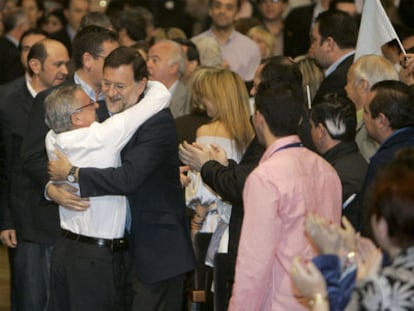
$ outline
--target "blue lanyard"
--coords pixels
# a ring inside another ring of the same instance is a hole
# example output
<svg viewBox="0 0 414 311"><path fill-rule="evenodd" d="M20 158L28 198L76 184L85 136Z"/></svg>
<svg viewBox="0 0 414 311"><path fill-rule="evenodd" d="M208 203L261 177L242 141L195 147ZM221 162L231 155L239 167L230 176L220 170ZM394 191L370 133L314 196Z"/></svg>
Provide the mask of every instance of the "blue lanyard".
<svg viewBox="0 0 414 311"><path fill-rule="evenodd" d="M277 149L270 154L269 157L273 155L275 153L282 150L290 148L299 147L303 147L303 143L299 142L295 143L293 143L282 146Z"/></svg>

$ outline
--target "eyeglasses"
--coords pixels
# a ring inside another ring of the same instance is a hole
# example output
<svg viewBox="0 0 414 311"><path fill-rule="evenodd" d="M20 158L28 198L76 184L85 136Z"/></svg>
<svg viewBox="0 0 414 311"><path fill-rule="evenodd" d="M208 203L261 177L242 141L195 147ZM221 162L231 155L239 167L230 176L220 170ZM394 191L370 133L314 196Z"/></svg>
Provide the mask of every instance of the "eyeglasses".
<svg viewBox="0 0 414 311"><path fill-rule="evenodd" d="M122 83L115 83L104 80L104 81L101 82L101 87L103 92L104 91L108 90L113 86L116 90L117 92L121 92L125 90L125 89L129 86Z"/></svg>
<svg viewBox="0 0 414 311"><path fill-rule="evenodd" d="M73 113L77 113L81 111L85 108L92 106L96 104L96 101L90 100L91 101L87 104L77 108L70 114L72 115Z"/></svg>

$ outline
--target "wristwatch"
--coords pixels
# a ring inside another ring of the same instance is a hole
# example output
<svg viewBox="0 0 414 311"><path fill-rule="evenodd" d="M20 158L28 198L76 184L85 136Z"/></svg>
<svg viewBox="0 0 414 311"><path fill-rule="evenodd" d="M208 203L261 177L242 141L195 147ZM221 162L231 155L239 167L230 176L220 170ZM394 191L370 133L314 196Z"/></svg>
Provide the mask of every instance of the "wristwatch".
<svg viewBox="0 0 414 311"><path fill-rule="evenodd" d="M76 182L76 178L75 174L77 169L79 168L75 166L72 166L67 176L66 175L66 180L69 182L73 183Z"/></svg>

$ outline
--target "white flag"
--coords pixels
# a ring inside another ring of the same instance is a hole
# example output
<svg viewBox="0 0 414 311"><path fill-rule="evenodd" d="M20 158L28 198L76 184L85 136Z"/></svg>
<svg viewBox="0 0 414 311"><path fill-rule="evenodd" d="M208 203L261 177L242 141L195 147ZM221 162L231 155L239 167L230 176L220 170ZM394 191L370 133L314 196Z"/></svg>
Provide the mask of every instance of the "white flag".
<svg viewBox="0 0 414 311"><path fill-rule="evenodd" d="M396 38L401 48L403 47L386 13L379 0L365 0L361 20L355 55L354 61L362 56L371 54L382 55L381 46L390 41Z"/></svg>

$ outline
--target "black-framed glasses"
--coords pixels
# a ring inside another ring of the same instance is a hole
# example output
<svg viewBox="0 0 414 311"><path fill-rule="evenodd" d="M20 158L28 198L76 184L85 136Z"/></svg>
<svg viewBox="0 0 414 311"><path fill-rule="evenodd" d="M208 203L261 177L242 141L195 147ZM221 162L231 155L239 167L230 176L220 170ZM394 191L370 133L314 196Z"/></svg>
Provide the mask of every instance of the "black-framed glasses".
<svg viewBox="0 0 414 311"><path fill-rule="evenodd" d="M72 115L74 113L76 113L81 111L85 108L92 106L96 104L96 101L90 100L91 101L87 104L79 107L74 110L71 114Z"/></svg>

